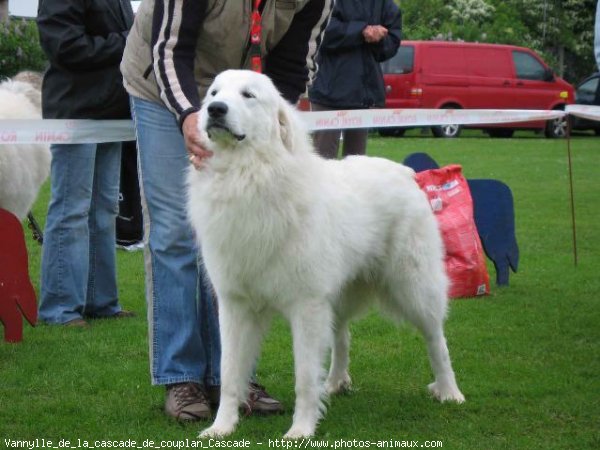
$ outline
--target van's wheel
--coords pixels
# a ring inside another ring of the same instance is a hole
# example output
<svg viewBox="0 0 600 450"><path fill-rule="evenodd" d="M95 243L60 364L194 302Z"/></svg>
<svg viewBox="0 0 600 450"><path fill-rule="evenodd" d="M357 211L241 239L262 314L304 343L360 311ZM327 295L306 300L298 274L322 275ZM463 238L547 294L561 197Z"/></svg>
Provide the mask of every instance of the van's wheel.
<svg viewBox="0 0 600 450"><path fill-rule="evenodd" d="M431 127L431 130L434 136L438 138L454 138L459 137L462 130L462 126L458 124L450 124L448 125L444 125ZM451 106L449 107L445 107L442 109L457 109Z"/></svg>
<svg viewBox="0 0 600 450"><path fill-rule="evenodd" d="M566 115L561 117L547 121L544 133L547 138L555 139L558 138L564 138L567 136L568 124L568 119ZM560 108L561 110L564 108Z"/></svg>
<svg viewBox="0 0 600 450"><path fill-rule="evenodd" d="M462 130L462 126L457 124L449 124L451 125L446 125L431 127L432 132L435 137L440 138L455 138L459 136Z"/></svg>

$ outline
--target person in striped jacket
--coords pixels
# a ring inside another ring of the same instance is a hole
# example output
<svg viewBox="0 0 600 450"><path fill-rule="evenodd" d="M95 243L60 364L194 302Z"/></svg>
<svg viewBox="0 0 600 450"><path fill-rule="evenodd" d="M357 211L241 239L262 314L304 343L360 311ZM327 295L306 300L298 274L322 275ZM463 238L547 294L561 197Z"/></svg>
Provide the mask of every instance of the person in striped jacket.
<svg viewBox="0 0 600 450"><path fill-rule="evenodd" d="M226 69L259 68L269 76L286 99L294 104L314 75L316 54L333 5L333 0L145 0L140 7L128 38L121 66L126 89L130 95L139 152L140 181L145 227L146 294L148 307L151 374L153 384L167 386L165 409L167 413L181 420L207 419L217 401L220 381L220 348L216 308L208 280L203 279L201 264L185 211L185 171L191 160L198 169L211 154L203 148L199 138L198 119L201 99L216 75ZM262 387L251 382L246 412L274 413L282 410L280 403L268 396Z"/></svg>

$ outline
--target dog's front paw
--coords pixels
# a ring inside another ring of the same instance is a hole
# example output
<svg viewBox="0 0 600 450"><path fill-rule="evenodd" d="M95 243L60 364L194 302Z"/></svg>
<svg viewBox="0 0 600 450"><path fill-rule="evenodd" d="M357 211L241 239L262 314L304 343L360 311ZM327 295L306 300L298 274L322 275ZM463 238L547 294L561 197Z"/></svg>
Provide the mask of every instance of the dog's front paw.
<svg viewBox="0 0 600 450"><path fill-rule="evenodd" d="M314 434L314 429L310 429L310 427L302 427L293 425L284 436L284 439L295 440L307 438L311 438Z"/></svg>
<svg viewBox="0 0 600 450"><path fill-rule="evenodd" d="M453 386L444 384L437 382L429 384L428 388L430 392L437 400L441 402L452 401L460 404L465 402L465 398L456 385Z"/></svg>
<svg viewBox="0 0 600 450"><path fill-rule="evenodd" d="M328 378L325 385L325 388L328 395L341 394L346 393L352 390L352 382L350 377L348 373L345 373L342 377L334 379L332 378Z"/></svg>
<svg viewBox="0 0 600 450"><path fill-rule="evenodd" d="M212 426L204 430L199 434L199 438L203 439L214 438L222 438L227 436L231 434L234 430L234 426L229 427L217 426L213 424Z"/></svg>

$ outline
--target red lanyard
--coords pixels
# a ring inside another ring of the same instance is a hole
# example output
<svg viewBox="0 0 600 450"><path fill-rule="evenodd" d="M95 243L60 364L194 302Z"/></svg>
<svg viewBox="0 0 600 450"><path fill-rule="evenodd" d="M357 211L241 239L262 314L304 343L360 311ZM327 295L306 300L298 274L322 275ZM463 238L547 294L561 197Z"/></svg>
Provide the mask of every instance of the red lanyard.
<svg viewBox="0 0 600 450"><path fill-rule="evenodd" d="M261 73L262 71L261 42L262 28L262 21L261 14L259 10L262 0L254 0L253 5L253 10L251 16L250 44L251 70Z"/></svg>

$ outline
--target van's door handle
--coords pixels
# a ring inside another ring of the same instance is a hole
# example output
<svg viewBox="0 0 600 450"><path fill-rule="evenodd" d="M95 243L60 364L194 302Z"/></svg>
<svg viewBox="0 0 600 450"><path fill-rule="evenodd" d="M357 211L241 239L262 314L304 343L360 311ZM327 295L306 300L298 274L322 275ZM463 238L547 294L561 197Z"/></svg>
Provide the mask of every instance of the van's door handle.
<svg viewBox="0 0 600 450"><path fill-rule="evenodd" d="M506 80L503 82L503 86L510 86L510 81Z"/></svg>

